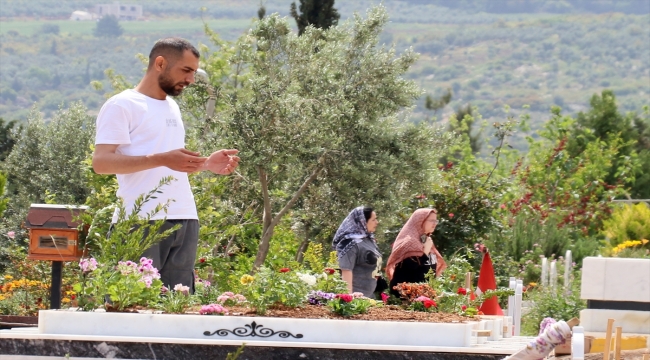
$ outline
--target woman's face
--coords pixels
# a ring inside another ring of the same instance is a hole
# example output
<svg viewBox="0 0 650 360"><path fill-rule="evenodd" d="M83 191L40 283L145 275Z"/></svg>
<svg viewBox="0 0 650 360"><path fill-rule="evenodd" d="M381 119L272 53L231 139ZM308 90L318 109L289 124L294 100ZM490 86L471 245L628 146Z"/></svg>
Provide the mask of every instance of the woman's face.
<svg viewBox="0 0 650 360"><path fill-rule="evenodd" d="M423 224L423 230L425 234L431 234L434 230L438 222L436 213L432 212L425 220Z"/></svg>
<svg viewBox="0 0 650 360"><path fill-rule="evenodd" d="M377 227L378 223L377 217L375 212L373 211L371 214L370 218L367 221L367 228L369 232L374 233Z"/></svg>

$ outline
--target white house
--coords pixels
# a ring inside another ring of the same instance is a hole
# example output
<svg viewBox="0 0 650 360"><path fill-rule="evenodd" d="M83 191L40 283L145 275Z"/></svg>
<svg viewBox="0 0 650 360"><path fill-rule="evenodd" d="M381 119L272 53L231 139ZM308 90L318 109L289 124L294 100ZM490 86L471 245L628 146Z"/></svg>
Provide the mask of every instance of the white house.
<svg viewBox="0 0 650 360"><path fill-rule="evenodd" d="M77 21L83 21L94 20L96 17L92 14L88 12L84 11L74 11L70 17L70 20Z"/></svg>
<svg viewBox="0 0 650 360"><path fill-rule="evenodd" d="M101 18L101 17L109 15L115 16L119 20L139 20L143 18L143 9L141 5L137 5L121 4L119 2L115 2L112 4L101 4L95 5L94 12L95 15Z"/></svg>

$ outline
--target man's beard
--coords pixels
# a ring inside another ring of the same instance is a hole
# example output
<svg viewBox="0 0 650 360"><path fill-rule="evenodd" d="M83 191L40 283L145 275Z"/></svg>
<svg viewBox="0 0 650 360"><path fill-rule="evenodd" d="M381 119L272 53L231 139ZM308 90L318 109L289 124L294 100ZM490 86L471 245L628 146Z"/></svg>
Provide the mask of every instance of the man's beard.
<svg viewBox="0 0 650 360"><path fill-rule="evenodd" d="M160 74L158 78L158 83L160 87L167 95L172 96L177 96L181 94L183 90L189 83L184 82L180 82L174 83L172 79L168 76L167 72L163 72L165 73ZM177 90L176 86L179 85L183 85L185 86Z"/></svg>

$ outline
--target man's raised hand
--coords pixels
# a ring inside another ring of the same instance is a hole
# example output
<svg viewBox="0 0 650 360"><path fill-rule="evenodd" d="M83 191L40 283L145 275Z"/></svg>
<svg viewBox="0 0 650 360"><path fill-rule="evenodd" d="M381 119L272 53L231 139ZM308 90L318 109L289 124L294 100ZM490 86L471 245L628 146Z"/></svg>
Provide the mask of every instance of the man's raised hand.
<svg viewBox="0 0 650 360"><path fill-rule="evenodd" d="M214 173L221 175L228 175L235 171L236 168L238 167L240 158L237 156L238 150L234 149L222 149L211 154L200 170L209 170Z"/></svg>

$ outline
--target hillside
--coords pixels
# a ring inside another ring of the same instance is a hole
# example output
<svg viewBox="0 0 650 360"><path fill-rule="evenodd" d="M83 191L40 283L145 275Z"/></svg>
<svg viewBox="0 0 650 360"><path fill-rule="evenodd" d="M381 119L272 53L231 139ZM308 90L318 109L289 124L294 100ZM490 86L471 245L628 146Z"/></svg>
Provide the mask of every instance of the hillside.
<svg viewBox="0 0 650 360"><path fill-rule="evenodd" d="M592 12L579 1L566 1L573 7L558 11L535 1L540 6L515 11L510 8L477 8L475 1L461 1L451 9L449 1L384 1L392 20L382 37L385 43L394 44L397 52L411 46L422 55L407 75L429 94L441 94L447 87L453 90L453 100L437 117L443 120L458 106L468 103L476 106L487 120L503 118L503 105L518 109L529 104L533 128L548 118L548 109L553 103L572 113L585 109L592 94L607 88L614 89L622 110L639 112L648 102L650 91L650 15L629 2L599 2ZM87 9L99 1L66 1L61 7L34 6L48 1L19 1L1 0L0 5L0 57L0 117L7 119L25 119L34 102L48 116L63 103L81 99L91 111L97 111L104 100L103 94L89 87L90 80L103 80L105 69L112 68L132 82L138 81L143 67L134 54L147 52L155 39L166 36L183 36L196 43L207 41L203 34L200 7L206 7L203 19L225 39L233 40L248 28L260 4L256 1L229 2L225 1L154 2L136 1L129 2L143 4L147 21L121 22L125 34L115 39L100 39L93 36L94 22L75 22L63 19L74 9ZM370 7L371 1L338 0L336 4L344 20ZM266 1L267 13L276 12L287 16L291 1ZM424 109L422 96L411 116L415 121L433 117L432 113ZM602 13L608 9L620 10L628 13Z"/></svg>

